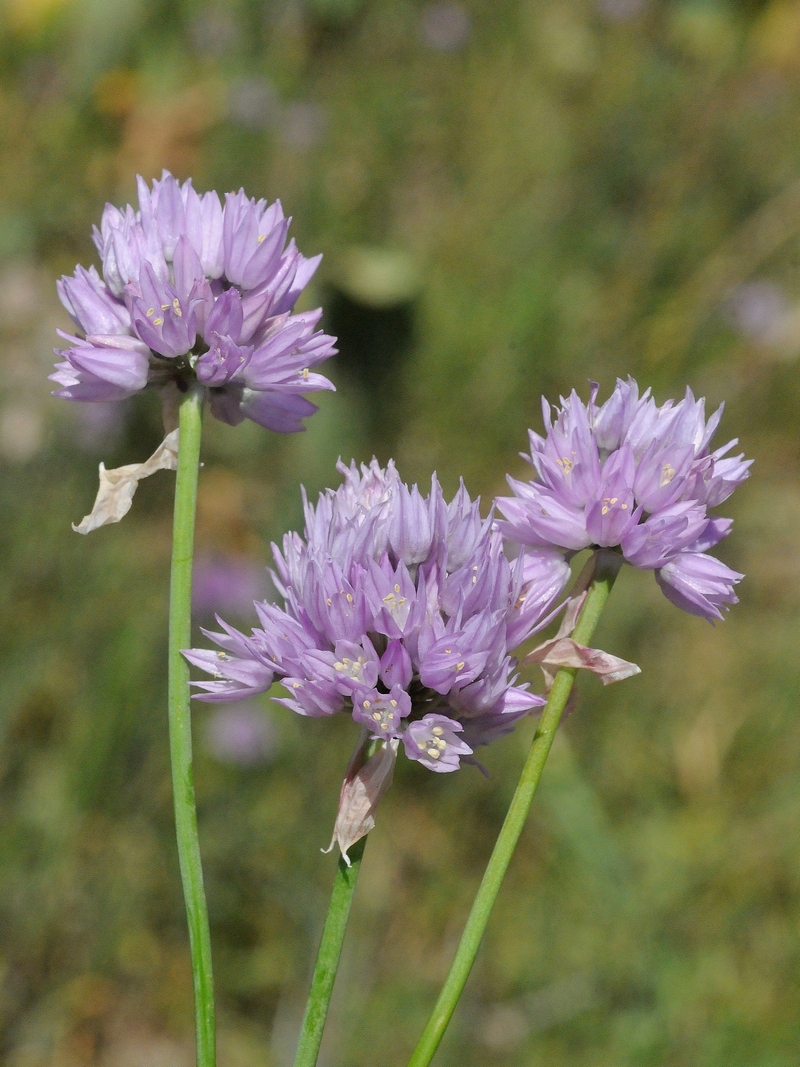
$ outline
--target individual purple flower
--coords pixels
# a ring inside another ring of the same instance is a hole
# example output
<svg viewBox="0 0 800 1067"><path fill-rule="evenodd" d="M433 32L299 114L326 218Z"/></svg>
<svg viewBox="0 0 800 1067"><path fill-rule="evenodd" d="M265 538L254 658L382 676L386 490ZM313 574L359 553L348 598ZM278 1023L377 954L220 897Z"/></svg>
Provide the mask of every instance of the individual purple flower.
<svg viewBox="0 0 800 1067"><path fill-rule="evenodd" d="M51 377L59 386L54 395L78 401L122 400L147 387L158 389L175 385L184 392L194 380L205 388L213 416L234 426L246 418L281 433L303 430L302 420L317 409L302 394L334 388L330 381L313 369L336 352L335 339L316 329L322 311L293 314L294 305L322 258L305 259L287 237L289 224L279 203L251 200L241 191L226 196L224 207L216 193L197 194L189 180L181 185L167 172L150 186L138 178L139 209L107 206L93 238L102 261L102 279L94 267L77 267L74 275L58 282L59 297L83 336L60 333L67 343Z"/></svg>
<svg viewBox="0 0 800 1067"><path fill-rule="evenodd" d="M534 481L524 482L508 477L514 496L497 498L497 506L505 517L496 525L508 538L532 549L560 550L565 559L585 548L616 549L632 566L655 571L659 585L671 601L689 612L711 620L723 618L722 611L738 601L732 589L743 576L706 553L730 532L732 520L709 516L708 509L722 503L747 476L752 461L728 454L737 443L735 439L713 452L709 446L722 414L722 406L707 420L704 399L696 400L688 388L682 401L656 405L648 390L640 396L635 380L619 381L609 400L597 406L598 385L593 384L588 405L573 392L554 413L543 399L545 436L530 431L531 455L526 457L537 472Z"/></svg>
<svg viewBox="0 0 800 1067"><path fill-rule="evenodd" d="M339 465L344 484L321 495L316 507L305 500L305 535L287 534L280 549L273 545L276 569L272 577L284 604L255 603L260 625L247 636L225 624L223 633L207 633L224 651L190 650L186 658L214 679L195 683L202 691L197 699L230 701L264 692L280 680L284 694L274 699L301 715L326 716L342 711L351 715L371 739L403 741L407 756L438 772L456 770L476 745L508 731L519 718L545 702L516 679L516 661L509 652L547 623L570 575L562 554L538 548L507 560L500 533L479 512L479 501L471 501L463 485L449 505L434 475L429 495L402 483L391 461L384 470L374 459L369 466Z"/></svg>

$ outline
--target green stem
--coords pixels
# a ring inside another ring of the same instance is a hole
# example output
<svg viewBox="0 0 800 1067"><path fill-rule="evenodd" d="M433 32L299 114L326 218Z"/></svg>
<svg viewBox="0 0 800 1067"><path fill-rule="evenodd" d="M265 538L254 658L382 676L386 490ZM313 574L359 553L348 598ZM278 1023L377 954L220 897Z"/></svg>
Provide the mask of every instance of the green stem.
<svg viewBox="0 0 800 1067"><path fill-rule="evenodd" d="M340 855L330 902L303 1021L295 1061L295 1067L315 1067L338 966L350 910L366 841L365 836L349 849L350 867Z"/></svg>
<svg viewBox="0 0 800 1067"><path fill-rule="evenodd" d="M525 822L548 755L577 673L577 668L561 668L557 673L512 801L488 864L448 975L437 1002L407 1067L427 1067L434 1056L466 983L482 939L494 903ZM593 570L585 601L572 637L583 646L589 643L618 573L622 558L618 554L599 551L590 562Z"/></svg>
<svg viewBox="0 0 800 1067"><path fill-rule="evenodd" d="M175 497L170 595L168 707L171 766L178 851L188 923L194 987L197 1052L197 1067L215 1067L216 1053L214 1007L210 936L199 845L192 764L192 740L188 665L180 651L191 646L191 602L192 570L202 414L202 391L195 387L181 397L179 411L179 446Z"/></svg>

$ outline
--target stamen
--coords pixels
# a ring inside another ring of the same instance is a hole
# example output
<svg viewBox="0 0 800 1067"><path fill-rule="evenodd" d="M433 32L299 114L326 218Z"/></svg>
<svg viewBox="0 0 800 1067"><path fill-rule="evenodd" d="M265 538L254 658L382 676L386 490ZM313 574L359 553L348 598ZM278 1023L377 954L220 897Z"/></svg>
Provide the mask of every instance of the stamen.
<svg viewBox="0 0 800 1067"><path fill-rule="evenodd" d="M674 467L668 462L662 466L662 472L659 487L663 487L672 481L676 472Z"/></svg>

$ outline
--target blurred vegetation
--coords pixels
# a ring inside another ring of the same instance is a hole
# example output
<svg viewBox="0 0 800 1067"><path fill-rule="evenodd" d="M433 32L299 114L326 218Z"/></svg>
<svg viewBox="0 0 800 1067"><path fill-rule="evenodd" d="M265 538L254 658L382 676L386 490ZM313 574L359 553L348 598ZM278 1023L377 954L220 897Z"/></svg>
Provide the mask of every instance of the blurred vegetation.
<svg viewBox="0 0 800 1067"><path fill-rule="evenodd" d="M489 501L540 419L538 397L631 373L663 400L686 386L729 405L722 427L756 457L754 476L730 503L738 525L722 554L748 576L730 620L714 629L671 608L646 574L623 573L597 641L642 665L643 676L607 691L584 679L580 706L564 727L465 998L437 1061L452 1067L795 1067L800 1039L800 682L798 678L800 254L800 3L796 0L412 0L3 0L0 4L0 545L0 652L0 1059L11 1067L184 1067L191 1059L191 986L168 782L165 698L166 606L172 483L165 473L144 484L126 521L83 540L69 530L94 499L97 466L142 460L160 438L159 411L151 395L116 408L51 401L46 380L61 312L54 279L95 258L89 235L104 203L131 199L135 174L193 176L197 186L283 199L302 251L326 255L308 306L321 301L342 349L332 373L338 386L303 435L277 439L252 426L207 425L198 535L201 560L244 578L301 515L299 489L336 484L335 458L395 457L405 479L427 482L434 466L449 492L461 476ZM322 855L354 733L348 721L304 722L265 702L231 717L205 707L196 710L197 782L218 983L223 1067L283 1067L291 1057L335 861ZM532 733L530 724L486 754L491 775L434 776L403 760L371 836L321 1063L330 1067L402 1064L413 1046L446 968Z"/></svg>

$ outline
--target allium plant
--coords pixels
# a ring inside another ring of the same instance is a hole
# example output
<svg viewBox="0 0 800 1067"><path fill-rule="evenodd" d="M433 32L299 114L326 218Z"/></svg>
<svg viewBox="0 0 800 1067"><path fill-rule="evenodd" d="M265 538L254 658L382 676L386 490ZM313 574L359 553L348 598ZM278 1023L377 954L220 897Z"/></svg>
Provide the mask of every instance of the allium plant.
<svg viewBox="0 0 800 1067"><path fill-rule="evenodd" d="M149 388L161 396L167 437L148 461L107 471L100 464L100 487L93 511L75 528L83 534L125 516L139 480L160 468L177 469L172 553L169 637L169 717L172 776L179 859L188 919L194 984L198 1067L215 1067L216 1046L210 938L195 810L187 664L180 653L191 641L191 583L202 410L205 404L215 417L234 426L247 418L275 432L297 432L316 408L303 394L334 387L312 369L335 352L334 339L317 330L321 310L294 314L294 305L322 258L305 259L287 238L288 224L279 202L252 201L242 192L226 194L224 205L214 191L198 195L190 181L180 184L167 172L150 187L139 177L139 209L107 206L94 239L102 262L102 277L94 267L81 267L58 283L59 298L84 336L60 333L67 343L52 378L60 387L54 395L76 401L114 401Z"/></svg>
<svg viewBox="0 0 800 1067"><path fill-rule="evenodd" d="M707 553L730 532L732 520L710 517L707 510L724 501L749 474L750 461L728 455L736 440L712 452L709 444L721 418L722 407L706 421L704 400L696 401L688 388L683 401L656 406L648 390L640 397L635 380L618 381L611 398L598 408L594 384L587 405L573 392L552 417L550 405L543 400L545 436L530 431L531 459L537 478L527 483L508 478L515 496L497 498L496 505L506 518L496 525L510 540L530 549L558 549L566 560L587 548L593 553L573 589L559 634L530 653L525 662L540 664L550 682L549 694L512 802L492 854L443 989L408 1066L427 1067L435 1053L466 982L501 883L524 824L562 715L569 702L577 669L588 666L606 680L616 680L633 672L602 662L610 657L587 647L623 561L654 573L667 598L683 609L712 621L737 600L732 588L743 577Z"/></svg>
<svg viewBox="0 0 800 1067"><path fill-rule="evenodd" d="M597 406L598 385L593 384L588 405L573 392L554 413L543 398L545 436L530 430L530 462L537 475L530 483L508 478L514 497L499 497L496 504L505 517L499 528L512 540L527 546L557 546L568 556L587 548L617 548L627 563L652 572L665 595L680 608L710 620L722 619L722 611L738 601L733 588L743 576L707 553L731 531L732 519L710 517L708 510L724 502L748 475L751 461L728 454L737 443L736 438L712 452L710 444L722 415L722 406L706 421L704 400L695 400L690 389L678 404L669 401L658 407L648 391L640 396L635 380L618 381L610 399Z"/></svg>

